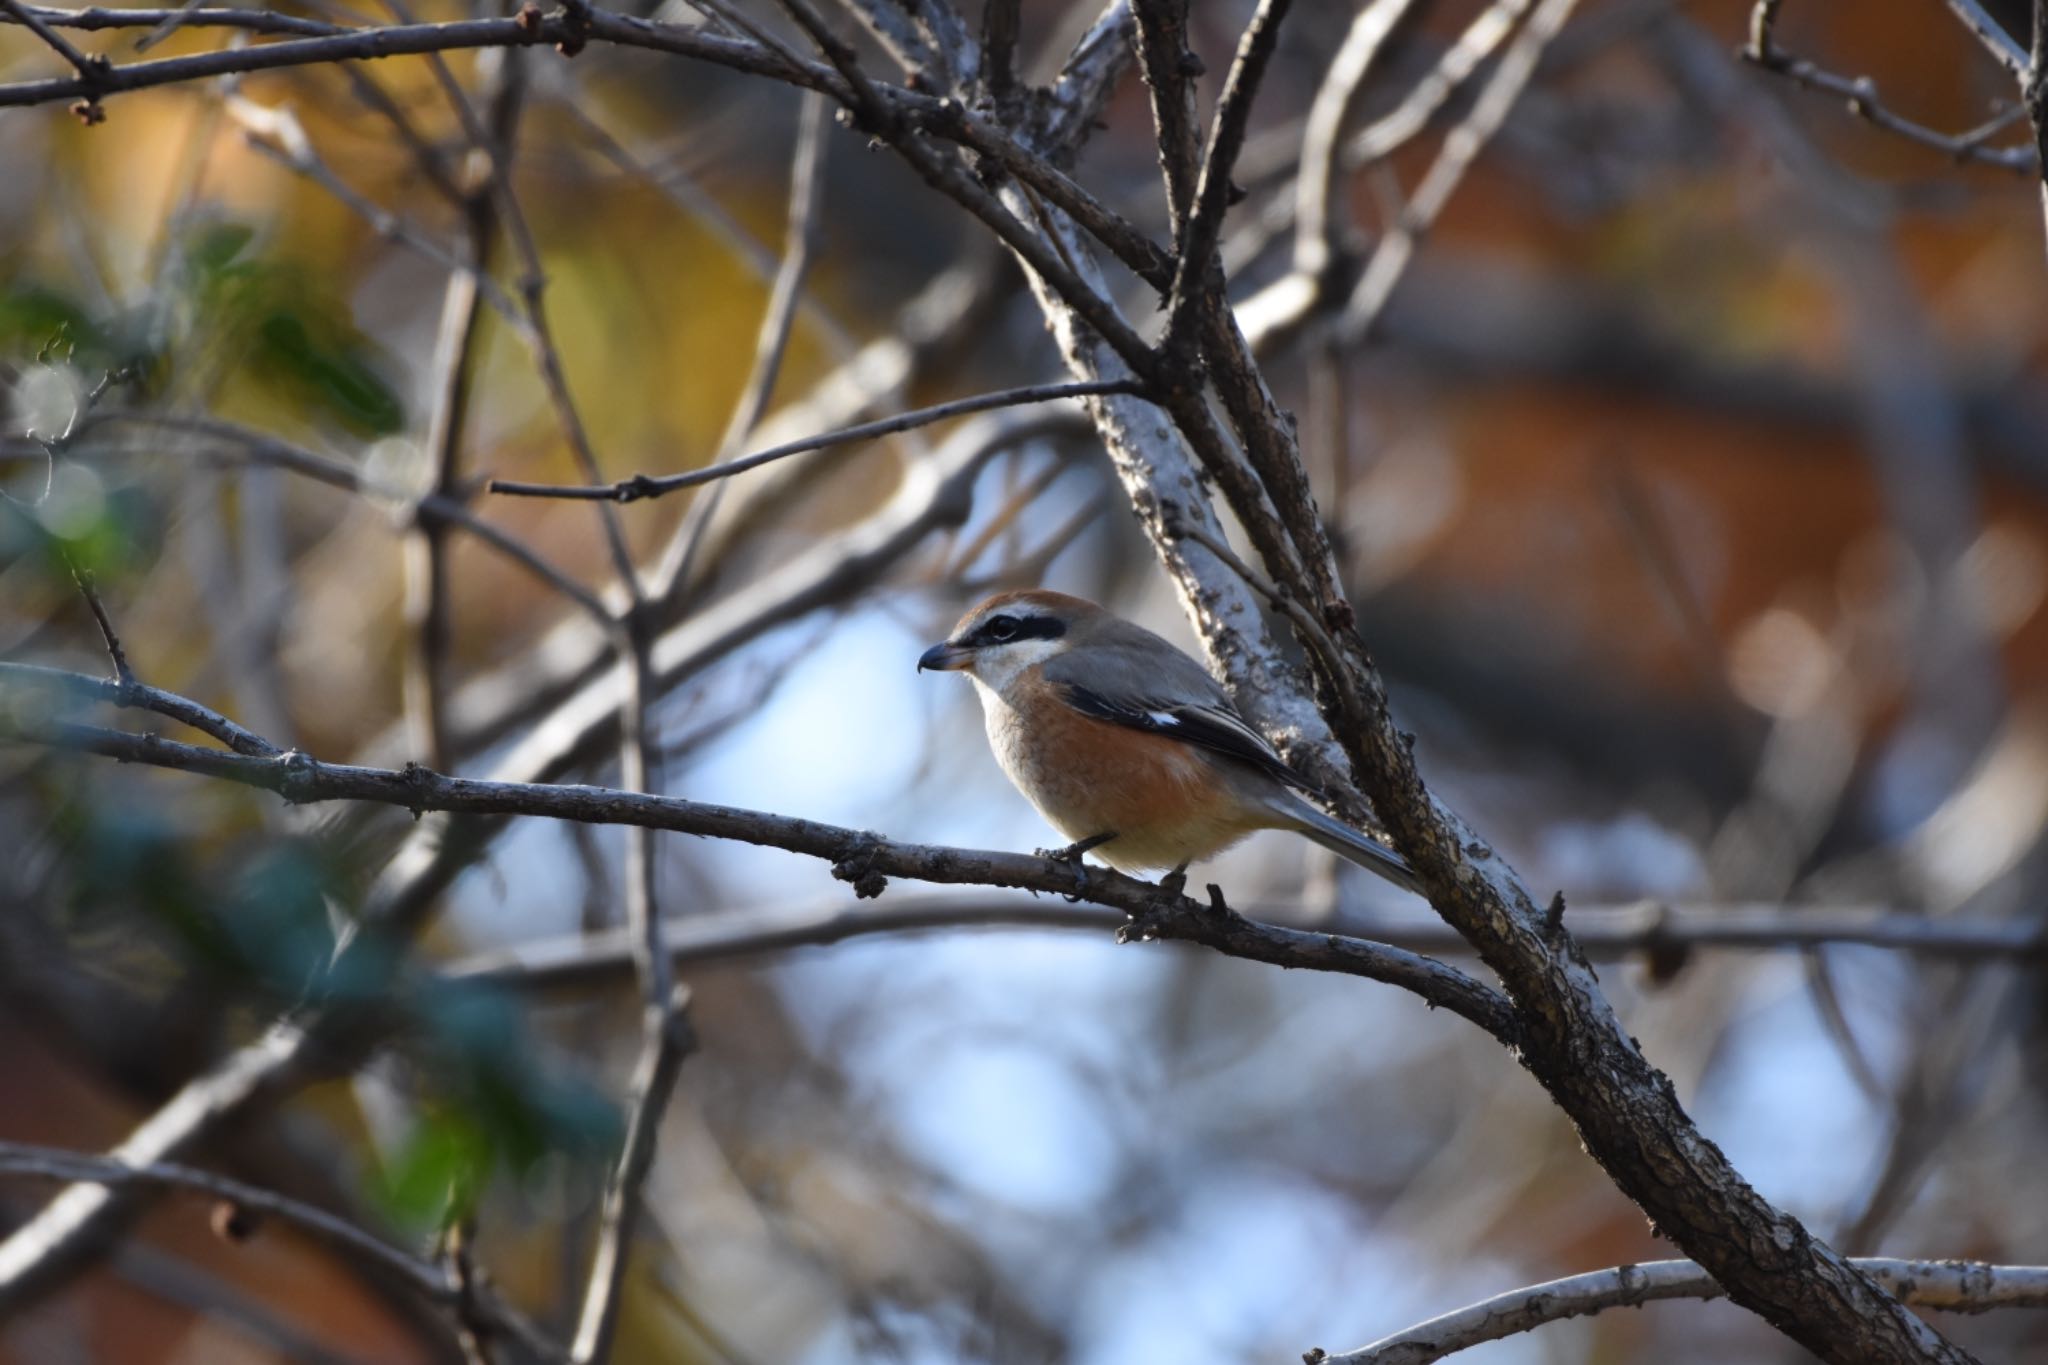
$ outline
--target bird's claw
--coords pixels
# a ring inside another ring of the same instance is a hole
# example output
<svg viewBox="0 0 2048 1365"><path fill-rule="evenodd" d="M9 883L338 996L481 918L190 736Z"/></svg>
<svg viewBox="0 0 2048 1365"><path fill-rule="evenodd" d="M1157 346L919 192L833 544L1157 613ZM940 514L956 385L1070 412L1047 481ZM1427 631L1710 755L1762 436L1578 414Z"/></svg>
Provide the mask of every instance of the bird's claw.
<svg viewBox="0 0 2048 1365"><path fill-rule="evenodd" d="M1040 848L1034 851L1036 856L1052 861L1078 864L1084 855L1117 837L1113 830L1084 838L1064 847L1054 849Z"/></svg>
<svg viewBox="0 0 2048 1365"><path fill-rule="evenodd" d="M1037 848L1034 855L1049 861L1070 866L1075 874L1077 891L1064 896L1071 903L1082 899L1087 890L1089 873L1083 858L1085 854L1117 837L1113 830L1085 838L1058 849Z"/></svg>

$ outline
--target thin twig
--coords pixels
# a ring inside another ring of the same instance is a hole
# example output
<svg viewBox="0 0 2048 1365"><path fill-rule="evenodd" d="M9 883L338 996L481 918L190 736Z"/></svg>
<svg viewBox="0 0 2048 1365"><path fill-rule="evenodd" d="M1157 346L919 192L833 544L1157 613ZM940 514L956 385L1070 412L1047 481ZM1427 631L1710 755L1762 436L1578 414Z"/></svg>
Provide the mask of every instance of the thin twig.
<svg viewBox="0 0 2048 1365"><path fill-rule="evenodd" d="M1201 159L1193 80L1203 72L1202 64L1189 49L1186 36L1189 0L1132 0L1141 73L1150 93L1171 232L1177 242L1183 235L1192 209Z"/></svg>
<svg viewBox="0 0 2048 1365"><path fill-rule="evenodd" d="M992 409L1059 401L1078 397L1142 393L1142 386L1132 378L1027 386L959 399L784 444L706 468L658 478L641 474L614 484L581 486L538 484L492 479L488 491L507 495L583 499L606 499L623 503L653 497L737 474L788 456L866 440Z"/></svg>
<svg viewBox="0 0 2048 1365"><path fill-rule="evenodd" d="M478 280L488 277L491 249L499 227L498 201L491 183L511 172L505 160L524 101L525 79L519 63L502 51L485 54L497 60L480 63L486 94L489 145L472 144L461 167L462 269L452 273L445 285L429 390L433 397L425 450L434 467L428 497L456 501L462 493L462 461L483 315ZM447 708L453 629L451 570L446 520L416 514L404 541L405 591L403 613L409 633L401 692L416 754L435 767L449 766Z"/></svg>
<svg viewBox="0 0 2048 1365"><path fill-rule="evenodd" d="M1192 340L1196 311L1222 305L1223 277L1214 257L1234 188L1230 179L1248 129L1251 110L1292 0L1261 0L1241 39L1228 73L1194 191L1193 206L1177 239L1177 265L1170 293L1169 318L1165 347L1169 354L1183 354Z"/></svg>
<svg viewBox="0 0 2048 1365"><path fill-rule="evenodd" d="M1048 159L1024 147L1017 139L958 100L944 100L932 112L916 114L917 125L954 140L998 163L1031 189L1059 207L1114 254L1127 268L1163 293L1171 288L1175 259L1150 238Z"/></svg>
<svg viewBox="0 0 2048 1365"><path fill-rule="evenodd" d="M210 6L191 9L184 7L119 9L94 6L75 9L19 5L18 10L53 28L70 28L90 32L146 27L153 31L173 22L196 28L228 27L258 35L330 36L350 31L345 25L262 9L239 9Z"/></svg>
<svg viewBox="0 0 2048 1365"><path fill-rule="evenodd" d="M2048 4L2035 0L2032 9L2032 26L2028 68L2021 84L2021 102L2033 130L2035 155L2039 163L2040 189L2044 228L2048 228Z"/></svg>
<svg viewBox="0 0 2048 1365"><path fill-rule="evenodd" d="M642 1187L654 1161L659 1127L691 1040L686 1015L687 991L677 988L656 893L656 869L652 830L628 830L625 876L628 930L632 937L635 973L642 995L642 1044L628 1100L627 1138L608 1180L592 1263L571 1354L577 1365L594 1365L608 1359L617 1324ZM823 100L813 92L805 99L791 181L786 246L759 332L753 368L729 419L721 451L736 447L755 428L772 394L793 328L804 281L817 245L815 217L823 180ZM627 723L622 726L622 785L632 791L655 791L657 758L648 712L655 689L647 621L636 592L635 610L627 625L633 636ZM711 508L698 507L679 573L686 576Z"/></svg>
<svg viewBox="0 0 2048 1365"><path fill-rule="evenodd" d="M822 197L826 126L824 97L808 91L803 99L792 164L783 254L774 274L757 339L753 367L730 414L713 466L734 457L758 426L773 395L804 293L803 287L819 244L818 207ZM673 569L677 581L689 581L727 486L722 480L712 485L710 493L695 501L678 535L680 550Z"/></svg>
<svg viewBox="0 0 2048 1365"><path fill-rule="evenodd" d="M1518 34L1466 118L1449 134L1441 151L1400 216L1378 243L1347 302L1337 330L1344 345L1359 345L1375 325L1414 254L1468 170L1505 121L1537 67L1543 52L1576 7L1577 0L1542 0Z"/></svg>
<svg viewBox="0 0 2048 1365"><path fill-rule="evenodd" d="M1007 495L1003 504L969 541L951 552L949 565L942 577L956 578L964 574L988 547L1016 522L1017 518L1040 498L1068 470L1066 461L1055 459L1047 464L1038 474L1022 487Z"/></svg>
<svg viewBox="0 0 2048 1365"><path fill-rule="evenodd" d="M1977 0L1945 0L1948 7L1991 56L2017 81L2024 82L2033 68L2028 51L1992 17Z"/></svg>
<svg viewBox="0 0 2048 1365"><path fill-rule="evenodd" d="M1640 903L1572 906L1573 940L1594 960L1667 959L1696 952L1800 951L1815 947L1864 946L1937 961L2032 963L2048 958L2048 933L2039 922L2005 919L1958 920L1883 907ZM1125 923L1121 912L1105 907L1007 895L897 894L871 905L843 899L784 907L757 907L671 918L665 927L672 959L679 969L831 945L859 937L1000 928L1111 931ZM623 929L535 940L462 958L441 969L451 979L478 978L527 990L567 989L620 982L632 976L632 940ZM1440 918L1344 910L1326 922L1302 923L1299 905L1244 908L1250 918L1279 925L1332 929L1348 936L1431 956L1467 957L1471 946Z"/></svg>
<svg viewBox="0 0 2048 1365"><path fill-rule="evenodd" d="M1182 522L1174 528L1179 536L1202 546L1287 616L1297 629L1327 657L1336 657L1337 646L1319 620L1291 595L1279 588L1273 581L1250 566L1222 540L1198 526Z"/></svg>
<svg viewBox="0 0 2048 1365"><path fill-rule="evenodd" d="M660 830L747 842L831 861L836 875L873 895L887 876L1027 889L1076 897L1132 913L1154 937L1197 942L1255 960L1352 974L1396 984L1501 1036L1515 1035L1512 1009L1494 990L1434 960L1333 935L1283 929L1237 918L1220 921L1210 908L1123 874L1025 855L917 845L810 820L612 788L493 781L443 775L417 765L400 770L321 762L298 750L272 758L253 758L61 719L30 725L12 711L0 710L0 739L182 771L276 792L296 804L335 800L365 801L414 810L498 816L521 815ZM0 697L21 686L18 666L0 663Z"/></svg>
<svg viewBox="0 0 2048 1365"><path fill-rule="evenodd" d="M564 1360L566 1352L483 1283L460 1284L444 1270L381 1239L356 1224L310 1204L212 1172L173 1163L132 1164L116 1158L0 1140L0 1175L103 1185L142 1185L190 1192L230 1204L237 1209L294 1226L330 1249L395 1275L437 1305L477 1316L476 1326L494 1333L510 1333L540 1360Z"/></svg>
<svg viewBox="0 0 2048 1365"><path fill-rule="evenodd" d="M971 511L975 484L986 463L1017 442L1078 424L1077 414L1056 410L991 413L951 436L929 461L915 465L894 500L848 539L815 547L668 631L654 645L662 687L673 686L776 628L822 608L845 603L870 588L940 528L959 525ZM173 1159L238 1119L263 1108L352 1052L349 1020L330 1007L293 1015L204 1070L130 1132L118 1151L133 1162ZM413 936L447 887L507 826L504 817L479 815L456 820L424 820L393 855L360 911L358 938L374 955ZM80 1185L57 1197L0 1242L0 1314L76 1272L99 1240L141 1201L140 1191ZM614 671L579 677L570 689L551 693L551 720L508 748L495 770L502 775L547 781L595 760L616 737L621 698Z"/></svg>
<svg viewBox="0 0 2048 1365"><path fill-rule="evenodd" d="M1726 1291L1695 1262L1679 1260L1626 1265L1521 1288L1422 1323L1362 1348L1336 1355L1313 1349L1303 1357L1314 1365L1426 1365L1475 1346L1532 1330L1547 1323L1660 1300L1721 1298ZM1982 1262L1855 1258L1848 1262L1911 1305L1973 1314L2003 1307L2048 1308L2048 1267L1996 1265Z"/></svg>
<svg viewBox="0 0 2048 1365"><path fill-rule="evenodd" d="M668 164L655 164L622 141L600 122L578 98L562 98L555 105L575 123L604 159L626 175L641 179L710 232L760 280L771 285L781 258L671 158ZM804 318L822 336L835 358L843 362L857 354L861 344L814 292L804 294L800 306Z"/></svg>
<svg viewBox="0 0 2048 1365"><path fill-rule="evenodd" d="M80 700L96 701L128 709L148 711L184 724L225 744L236 753L259 758L274 758L282 752L277 746L201 703L132 679L104 679L31 664L10 662L4 665L7 673L31 690L39 687Z"/></svg>
<svg viewBox="0 0 2048 1365"><path fill-rule="evenodd" d="M2034 146L1992 147L1988 141L2027 114L2021 103L1972 130L1950 135L1896 113L1881 99L1876 82L1867 76L1847 77L1826 70L1809 60L1791 54L1776 43L1774 28L1781 0L1761 0L1751 15L1749 39L1740 50L1743 59L1763 70L1785 77L1800 87L1841 99L1851 114L1883 130L1943 153L1956 161L1989 165L2024 173L2036 172L2042 162Z"/></svg>
<svg viewBox="0 0 2048 1365"><path fill-rule="evenodd" d="M493 160L493 170L485 184L519 265L518 295L523 305L522 338L527 344L573 459L587 480L597 481L602 471L579 408L569 386L565 366L547 314L545 295L547 280L539 248L507 167L497 162L506 154L493 129L486 124L439 52L430 52L428 62L474 150ZM600 507L599 522L612 568L629 601L628 611L637 611L642 601L642 589L622 521L613 507ZM580 49L592 17L587 6L575 13L568 43ZM402 0L383 0L403 21L411 18ZM507 53L505 60L518 61L518 54Z"/></svg>
<svg viewBox="0 0 2048 1365"><path fill-rule="evenodd" d="M1016 88L1015 56L1019 33L1020 0L985 0L983 11L983 30L982 35L984 80L990 95L999 109L1004 107Z"/></svg>
<svg viewBox="0 0 2048 1365"><path fill-rule="evenodd" d="M97 81L111 66L104 56L89 56L81 52L44 19L41 13L17 0L0 0L0 10L26 27L77 72L80 79L89 83Z"/></svg>
<svg viewBox="0 0 2048 1365"><path fill-rule="evenodd" d="M1355 135L1343 147L1343 164L1351 170L1386 158L1425 130L1436 113L1507 37L1516 23L1527 13L1534 0L1497 0L1471 22L1456 41L1394 109Z"/></svg>
<svg viewBox="0 0 2048 1365"><path fill-rule="evenodd" d="M1319 290L1343 258L1342 203L1338 179L1343 132L1364 92L1365 84L1394 31L1408 15L1418 0L1374 0L1355 16L1312 103L1304 127L1296 186L1294 272Z"/></svg>
<svg viewBox="0 0 2048 1365"><path fill-rule="evenodd" d="M571 1352L573 1365L598 1365L609 1358L617 1323L634 1229L639 1218L640 1192L655 1156L659 1123L675 1087L681 1064L694 1043L685 1012L689 996L687 987L674 987L665 1001L643 1006L642 1047L631 1084L628 1127L622 1152L607 1182L600 1218L597 1248Z"/></svg>
<svg viewBox="0 0 2048 1365"><path fill-rule="evenodd" d="M73 556L66 550L63 560L93 617L118 681L129 685L137 681L110 616L98 592L93 573L78 564Z"/></svg>
<svg viewBox="0 0 2048 1365"><path fill-rule="evenodd" d="M142 424L211 437L235 445L236 452L202 452L201 457L282 468L325 484L390 505L411 505L414 516L442 521L458 527L569 600L600 623L609 622L611 613L597 596L518 538L482 519L457 499L432 495L411 501L401 491L380 485L348 464L327 458L254 430L217 419L136 412L106 412L93 415L88 429L111 424ZM83 447L83 454L150 455L156 450L127 446Z"/></svg>
<svg viewBox="0 0 2048 1365"><path fill-rule="evenodd" d="M284 41L111 66L91 79L75 77L0 85L0 106L22 106L101 96L234 74L296 66L480 48L555 45L587 39L690 56L753 74L820 89L839 85L830 67L807 62L794 65L758 44L603 11L592 11L587 31L559 12L542 15L354 28L328 24L295 23L255 11L201 10L188 17L188 25L216 24L263 33L290 33ZM175 10L99 11L95 27L119 26L109 15L126 15L131 26L160 21ZM55 28L62 21L57 11L27 10Z"/></svg>
<svg viewBox="0 0 2048 1365"><path fill-rule="evenodd" d="M860 126L882 137L927 183L975 216L1040 277L1115 350L1124 364L1141 377L1154 381L1166 378L1169 368L1128 322L1110 299L1089 285L1046 235L1033 231L950 155L941 155L916 134L922 110L877 86L860 67L857 55L803 0L781 0L782 5L826 55L841 81L829 91L844 104Z"/></svg>
<svg viewBox="0 0 2048 1365"><path fill-rule="evenodd" d="M813 90L806 90L797 124L797 143L788 174L788 214L782 242L782 261L768 290L768 302L754 351L754 366L725 425L725 436L719 440L719 459L724 460L744 445L766 412L797 324L797 303L803 299L803 285L817 254L817 210L825 182L825 98Z"/></svg>
<svg viewBox="0 0 2048 1365"><path fill-rule="evenodd" d="M444 246L423 229L380 206L348 185L318 154L297 118L288 108L261 105L238 94L229 95L222 107L243 129L249 146L316 184L369 224L381 236L410 248L454 274L468 277L497 311L515 322L521 317L516 302L493 281L485 277L457 251Z"/></svg>

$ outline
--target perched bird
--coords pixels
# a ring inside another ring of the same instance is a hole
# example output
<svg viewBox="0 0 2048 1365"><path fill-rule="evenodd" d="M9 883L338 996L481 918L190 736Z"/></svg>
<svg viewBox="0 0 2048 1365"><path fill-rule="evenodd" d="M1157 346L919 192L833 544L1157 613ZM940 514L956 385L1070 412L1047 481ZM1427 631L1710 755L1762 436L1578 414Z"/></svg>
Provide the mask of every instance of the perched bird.
<svg viewBox="0 0 2048 1365"><path fill-rule="evenodd" d="M1054 856L1076 858L1086 850L1125 873L1170 868L1178 875L1193 860L1210 858L1260 828L1293 829L1356 864L1409 889L1417 889L1413 871L1397 854L1321 812L1297 793L1312 789L1238 713L1220 684L1195 660L1160 637L1084 599L1042 589L994 595L965 614L948 640L923 652L917 669L965 671L981 697L990 744L1010 780L1073 846Z"/></svg>

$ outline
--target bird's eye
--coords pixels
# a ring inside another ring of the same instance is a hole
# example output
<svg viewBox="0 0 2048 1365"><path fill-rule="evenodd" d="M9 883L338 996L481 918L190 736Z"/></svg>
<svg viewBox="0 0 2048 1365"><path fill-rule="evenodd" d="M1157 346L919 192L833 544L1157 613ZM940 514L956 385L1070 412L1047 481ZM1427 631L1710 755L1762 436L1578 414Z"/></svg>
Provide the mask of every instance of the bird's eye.
<svg viewBox="0 0 2048 1365"><path fill-rule="evenodd" d="M1019 623L1016 618L1006 615L998 615L991 618L985 623L984 632L987 637L996 642L1005 642L1015 639L1019 631Z"/></svg>

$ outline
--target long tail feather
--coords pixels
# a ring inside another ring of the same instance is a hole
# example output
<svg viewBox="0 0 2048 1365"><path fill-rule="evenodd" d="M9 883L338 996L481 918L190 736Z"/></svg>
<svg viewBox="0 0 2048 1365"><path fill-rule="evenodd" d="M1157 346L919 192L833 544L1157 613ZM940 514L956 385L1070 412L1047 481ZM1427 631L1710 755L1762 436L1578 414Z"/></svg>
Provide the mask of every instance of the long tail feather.
<svg viewBox="0 0 2048 1365"><path fill-rule="evenodd" d="M1398 854L1329 816L1293 794L1288 793L1274 800L1273 810L1308 838L1353 863L1405 889L1420 894L1421 888L1413 870Z"/></svg>

